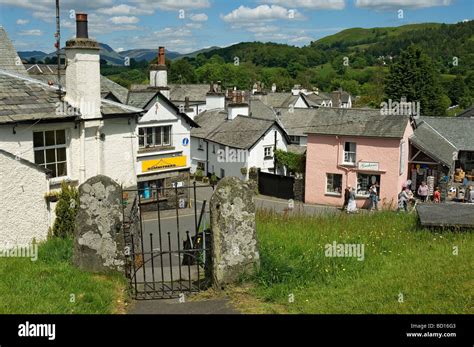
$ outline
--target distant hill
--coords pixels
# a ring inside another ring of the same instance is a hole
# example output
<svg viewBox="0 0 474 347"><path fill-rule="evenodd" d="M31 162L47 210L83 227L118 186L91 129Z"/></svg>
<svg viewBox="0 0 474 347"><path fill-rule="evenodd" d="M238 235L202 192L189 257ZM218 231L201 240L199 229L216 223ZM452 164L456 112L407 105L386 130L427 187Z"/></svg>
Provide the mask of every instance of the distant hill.
<svg viewBox="0 0 474 347"><path fill-rule="evenodd" d="M145 61L149 62L155 58L157 57L158 49L159 48L156 48L152 49L136 49L128 50L120 52L119 53L123 58L128 57L131 59L133 58L137 61L141 61L145 60ZM166 56L169 59L173 60L181 56L181 54L177 52L173 52L171 51L165 50Z"/></svg>
<svg viewBox="0 0 474 347"><path fill-rule="evenodd" d="M437 23L424 23L420 24L412 24L395 27L363 28L355 28L347 29L332 35L323 38L313 42L313 45L329 45L327 46L342 44L348 46L356 46L369 43L375 43L380 41L397 37L404 33L431 28L438 28L443 24Z"/></svg>
<svg viewBox="0 0 474 347"><path fill-rule="evenodd" d="M118 52L117 52L108 45L103 43L99 43L100 47L100 53L101 59L105 60L110 65L115 65L119 66L124 64L125 57L128 57L137 61L142 61L144 60L148 62L157 57L157 48L151 49L134 49ZM37 62L44 62L44 59L56 57L56 52L47 53L40 51L20 51L18 53L21 59L28 60L35 58ZM212 48L203 49L187 54L183 54L176 52L166 50L166 55L168 59L173 60L185 57L194 57L201 53L204 53L218 48L220 47L210 47ZM60 50L64 54L64 48Z"/></svg>

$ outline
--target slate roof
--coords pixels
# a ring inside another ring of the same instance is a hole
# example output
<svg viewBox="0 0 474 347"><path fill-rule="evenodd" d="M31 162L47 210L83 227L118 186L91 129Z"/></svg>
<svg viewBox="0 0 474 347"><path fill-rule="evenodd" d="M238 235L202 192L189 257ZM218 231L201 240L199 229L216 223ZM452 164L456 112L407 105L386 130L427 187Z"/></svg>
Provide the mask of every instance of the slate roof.
<svg viewBox="0 0 474 347"><path fill-rule="evenodd" d="M456 116L459 117L474 117L474 106L473 106L469 108L463 112Z"/></svg>
<svg viewBox="0 0 474 347"><path fill-rule="evenodd" d="M276 114L274 110L272 108L265 104L259 99L251 99L249 104L250 106L250 113L252 117L271 120L276 120Z"/></svg>
<svg viewBox="0 0 474 347"><path fill-rule="evenodd" d="M0 69L11 72L19 74L26 75L27 74L25 68L22 63L16 51L5 30L0 25Z"/></svg>
<svg viewBox="0 0 474 347"><path fill-rule="evenodd" d="M57 88L46 84L33 78L12 73L0 70L0 124L15 123L24 121L49 120L59 120L63 119L68 120L75 118L74 116L66 116L56 112L56 104L58 101ZM101 111L104 116L134 114L142 113L142 110L106 100L102 100Z"/></svg>
<svg viewBox="0 0 474 347"><path fill-rule="evenodd" d="M292 95L292 93L288 93L276 92L274 93L269 93L267 94L262 96L261 101L265 104L270 107L278 108L283 107L288 107L295 104L299 97L298 95L296 96Z"/></svg>
<svg viewBox="0 0 474 347"><path fill-rule="evenodd" d="M315 107L320 106L323 101L330 101L331 97L328 95L324 93L315 94L313 93L305 95L306 94L301 93L300 95L309 107Z"/></svg>
<svg viewBox="0 0 474 347"><path fill-rule="evenodd" d="M173 102L178 101L184 101L187 96L191 102L195 102L200 101L204 103L206 99L206 95L209 90L209 84L169 84L168 86L170 89L170 98Z"/></svg>
<svg viewBox="0 0 474 347"><path fill-rule="evenodd" d="M442 135L437 132L432 128L425 123L421 122L417 127L414 132L414 133L410 138L411 143L416 147L421 150L432 158L448 166L452 165L453 152L457 151L455 146L445 139Z"/></svg>
<svg viewBox="0 0 474 347"><path fill-rule="evenodd" d="M126 103L127 104L132 106L141 108L145 109L145 108L156 95L158 91L130 91L127 98Z"/></svg>
<svg viewBox="0 0 474 347"><path fill-rule="evenodd" d="M308 131L311 130L310 125L313 120L313 118L318 116L318 112L316 112L317 109L310 108L312 109L294 108L291 112L291 109L286 108L284 109L277 109L278 117L283 127L287 132L290 136L306 136Z"/></svg>
<svg viewBox="0 0 474 347"><path fill-rule="evenodd" d="M404 134L409 118L408 117L391 115L381 115L380 110L373 109L337 108L334 107L330 108L325 107L309 110L314 112L311 122L306 126L306 133L333 135L372 137L389 138L402 138Z"/></svg>
<svg viewBox="0 0 474 347"><path fill-rule="evenodd" d="M28 74L33 78L41 81L47 83L50 81L57 85L58 84L57 71L57 65L30 64L26 64L25 67ZM127 97L128 93L128 89L120 85L106 77L101 75L100 77L101 87L101 95L103 98L107 97L111 92L120 103L126 104ZM63 88L65 85L65 70L60 70L60 81Z"/></svg>
<svg viewBox="0 0 474 347"><path fill-rule="evenodd" d="M232 120L227 120L227 112L223 110L212 110L203 112L196 117L195 121L199 124L200 128L193 128L191 131L191 136L208 140L216 143L235 148L244 149L250 149L273 125L278 123L274 120L263 119L239 115Z"/></svg>
<svg viewBox="0 0 474 347"><path fill-rule="evenodd" d="M474 119L467 117L421 117L417 120L417 124L426 123L448 141L461 151L474 151Z"/></svg>

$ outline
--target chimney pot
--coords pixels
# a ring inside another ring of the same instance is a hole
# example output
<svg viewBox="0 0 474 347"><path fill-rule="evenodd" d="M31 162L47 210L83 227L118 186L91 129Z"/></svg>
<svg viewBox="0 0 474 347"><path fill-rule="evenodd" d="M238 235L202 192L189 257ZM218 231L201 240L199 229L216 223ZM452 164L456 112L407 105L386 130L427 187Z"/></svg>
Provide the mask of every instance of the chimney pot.
<svg viewBox="0 0 474 347"><path fill-rule="evenodd" d="M163 47L159 47L158 60L158 65L166 65L165 58L165 48Z"/></svg>
<svg viewBox="0 0 474 347"><path fill-rule="evenodd" d="M87 14L85 13L76 13L76 38L88 38L88 23Z"/></svg>

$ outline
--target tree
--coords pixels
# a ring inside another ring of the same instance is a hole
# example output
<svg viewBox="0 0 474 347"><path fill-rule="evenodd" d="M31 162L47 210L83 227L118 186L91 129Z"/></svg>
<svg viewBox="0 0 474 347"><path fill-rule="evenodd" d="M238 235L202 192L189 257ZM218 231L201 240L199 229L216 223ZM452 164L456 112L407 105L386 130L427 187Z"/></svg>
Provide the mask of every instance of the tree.
<svg viewBox="0 0 474 347"><path fill-rule="evenodd" d="M78 210L79 204L79 195L78 191L75 187L69 186L65 181L61 185L61 191L59 194L59 198L55 210L56 214L56 218L53 227L53 235L60 237L67 237L73 235L75 226L75 221Z"/></svg>
<svg viewBox="0 0 474 347"><path fill-rule="evenodd" d="M402 52L395 63L391 65L389 74L386 80L385 92L388 99L395 101L400 101L404 96L408 102L420 102L420 111L423 116L442 116L446 115L445 101L446 99L443 94L437 72L430 58L417 46L412 45Z"/></svg>
<svg viewBox="0 0 474 347"><path fill-rule="evenodd" d="M197 78L193 67L187 60L183 59L179 59L179 60L172 62L170 68L170 81L183 84L196 83Z"/></svg>
<svg viewBox="0 0 474 347"><path fill-rule="evenodd" d="M461 101L462 98L467 96L468 94L468 89L466 85L462 76L456 76L456 78L455 78L450 82L448 90L448 95L454 105L459 105Z"/></svg>

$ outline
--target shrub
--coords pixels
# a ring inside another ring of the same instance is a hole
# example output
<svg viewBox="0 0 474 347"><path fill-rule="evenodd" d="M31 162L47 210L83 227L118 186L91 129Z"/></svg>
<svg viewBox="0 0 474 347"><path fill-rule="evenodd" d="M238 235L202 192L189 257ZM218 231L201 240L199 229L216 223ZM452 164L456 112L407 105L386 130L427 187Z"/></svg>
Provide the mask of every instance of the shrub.
<svg viewBox="0 0 474 347"><path fill-rule="evenodd" d="M202 181L202 179L204 175L203 171L200 169L198 169L195 174L195 177L196 181Z"/></svg>
<svg viewBox="0 0 474 347"><path fill-rule="evenodd" d="M64 237L72 236L74 232L76 215L77 215L79 204L79 195L78 190L74 187L69 186L65 181L61 185L61 189L55 211L56 213L56 218L53 227L53 236Z"/></svg>
<svg viewBox="0 0 474 347"><path fill-rule="evenodd" d="M218 179L216 175L213 173L210 178L210 182L214 185L215 184L217 184Z"/></svg>

